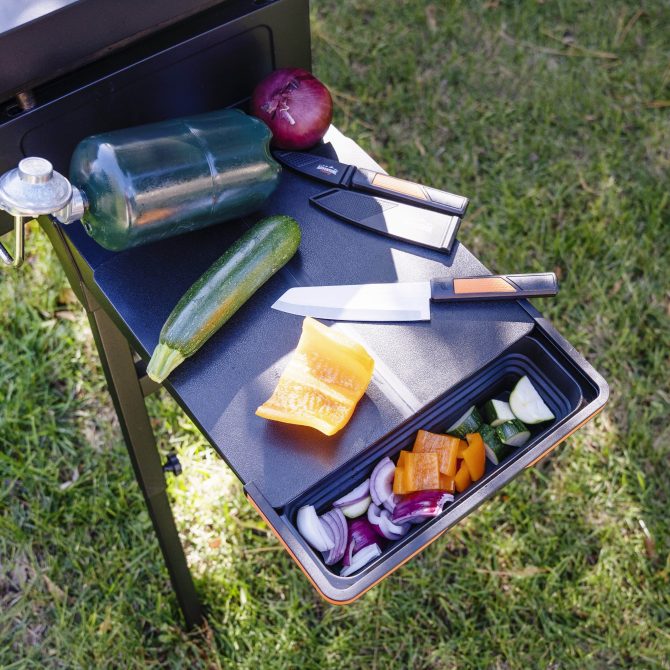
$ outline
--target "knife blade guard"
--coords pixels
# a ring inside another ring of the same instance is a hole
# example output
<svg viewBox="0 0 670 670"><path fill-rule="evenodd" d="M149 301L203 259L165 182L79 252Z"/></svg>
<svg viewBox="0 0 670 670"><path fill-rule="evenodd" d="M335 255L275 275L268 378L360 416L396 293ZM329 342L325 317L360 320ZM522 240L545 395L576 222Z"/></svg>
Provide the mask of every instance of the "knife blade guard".
<svg viewBox="0 0 670 670"><path fill-rule="evenodd" d="M331 189L310 198L310 202L315 206L340 219L376 233L412 244L446 253L450 252L461 222L459 217L416 207L402 203L370 195L338 189Z"/></svg>

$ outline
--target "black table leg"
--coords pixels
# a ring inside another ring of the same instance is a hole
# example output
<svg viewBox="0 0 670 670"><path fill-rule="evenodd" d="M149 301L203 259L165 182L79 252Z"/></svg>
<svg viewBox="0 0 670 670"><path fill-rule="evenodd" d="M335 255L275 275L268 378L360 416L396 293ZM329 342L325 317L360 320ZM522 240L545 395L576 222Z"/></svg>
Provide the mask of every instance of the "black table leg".
<svg viewBox="0 0 670 670"><path fill-rule="evenodd" d="M203 613L186 560L176 527L166 492L165 477L144 401L144 396L138 379L131 349L126 339L102 309L87 313L105 373L109 389L120 423L136 478L142 491L168 570L172 584L189 629L202 623Z"/></svg>
<svg viewBox="0 0 670 670"><path fill-rule="evenodd" d="M105 374L108 388L114 404L136 478L144 497L169 574L172 585L185 618L186 626L189 630L203 623L203 612L178 534L166 492L165 477L144 401L144 392L137 374L132 350L127 340L106 313L96 303L86 288L86 281L60 229L45 217L40 217L40 223L53 245L72 287L86 310Z"/></svg>

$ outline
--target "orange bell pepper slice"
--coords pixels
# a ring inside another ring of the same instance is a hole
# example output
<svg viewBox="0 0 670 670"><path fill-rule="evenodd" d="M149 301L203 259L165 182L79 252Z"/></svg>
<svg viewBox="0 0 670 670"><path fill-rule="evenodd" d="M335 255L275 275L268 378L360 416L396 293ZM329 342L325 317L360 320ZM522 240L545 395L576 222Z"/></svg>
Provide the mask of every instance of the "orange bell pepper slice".
<svg viewBox="0 0 670 670"><path fill-rule="evenodd" d="M413 453L428 452L433 452L448 448L452 445L457 446L461 439L448 435L434 433L424 430L418 430L412 451Z"/></svg>
<svg viewBox="0 0 670 670"><path fill-rule="evenodd" d="M455 475L457 467L457 456L458 446L461 441L460 439L449 435L436 434L423 430L419 430L414 444L412 453L437 453L439 460L439 469L441 473L452 477Z"/></svg>
<svg viewBox="0 0 670 670"><path fill-rule="evenodd" d="M439 489L440 477L438 455L434 453L417 453L401 451L396 468L396 473L394 477L394 493L401 494L424 490L434 490Z"/></svg>
<svg viewBox="0 0 670 670"><path fill-rule="evenodd" d="M472 481L466 462L462 461L460 466L454 478L455 487L458 492L461 493L466 490Z"/></svg>
<svg viewBox="0 0 670 670"><path fill-rule="evenodd" d="M455 478L440 473L439 477L440 483L439 489L446 491L450 493L455 493Z"/></svg>
<svg viewBox="0 0 670 670"><path fill-rule="evenodd" d="M470 474L473 481L477 481L484 475L486 463L486 456L484 444L481 435L478 433L466 434L468 446L463 453L463 459L467 466Z"/></svg>
<svg viewBox="0 0 670 670"><path fill-rule="evenodd" d="M406 479L406 473L404 468L396 467L394 475L393 485L392 490L394 494L398 495L402 495L410 492L408 489Z"/></svg>
<svg viewBox="0 0 670 670"><path fill-rule="evenodd" d="M452 446L447 449L440 450L438 453L439 467L440 474L451 477L455 476L457 469L457 446Z"/></svg>
<svg viewBox="0 0 670 670"><path fill-rule="evenodd" d="M459 440L457 458L462 460L464 451L468 448L468 443L464 440Z"/></svg>
<svg viewBox="0 0 670 670"><path fill-rule="evenodd" d="M408 456L411 456L411 453L404 450L400 452L394 475L393 490L393 494L402 495L411 492L407 476L408 468Z"/></svg>
<svg viewBox="0 0 670 670"><path fill-rule="evenodd" d="M407 467L408 461L407 456L412 454L406 451L401 451L399 456L394 475L393 488L393 493L397 495L402 495L411 492L408 485L407 474Z"/></svg>
<svg viewBox="0 0 670 670"><path fill-rule="evenodd" d="M411 477L409 484L413 491L430 490L439 489L439 474L439 462L437 453L412 453L412 466Z"/></svg>
<svg viewBox="0 0 670 670"><path fill-rule="evenodd" d="M300 339L270 398L255 411L258 416L271 420L314 428L329 436L334 434L345 426L351 417L358 402L365 392L372 378L374 362L361 345L339 332L308 317L304 321Z"/></svg>

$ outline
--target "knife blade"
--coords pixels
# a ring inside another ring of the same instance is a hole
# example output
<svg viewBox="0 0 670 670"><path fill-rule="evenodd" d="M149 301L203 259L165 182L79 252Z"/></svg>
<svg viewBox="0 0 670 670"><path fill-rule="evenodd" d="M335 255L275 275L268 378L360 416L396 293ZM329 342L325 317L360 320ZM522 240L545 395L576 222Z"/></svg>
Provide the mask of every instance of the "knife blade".
<svg viewBox="0 0 670 670"><path fill-rule="evenodd" d="M436 212L361 193L338 189L331 189L310 198L310 202L321 209L347 222L390 237L421 246L445 252L450 252L461 222L459 217Z"/></svg>
<svg viewBox="0 0 670 670"><path fill-rule="evenodd" d="M466 197L440 190L371 170L339 162L335 160L304 152L277 151L273 154L280 162L293 170L310 177L339 187L360 191L365 191L461 217L465 214L469 201Z"/></svg>
<svg viewBox="0 0 670 670"><path fill-rule="evenodd" d="M273 309L299 315L342 321L430 321L430 303L469 300L514 300L527 297L553 296L559 291L555 273L534 273L532 274L495 275L455 278L445 278L414 282L302 287L290 288L272 305Z"/></svg>

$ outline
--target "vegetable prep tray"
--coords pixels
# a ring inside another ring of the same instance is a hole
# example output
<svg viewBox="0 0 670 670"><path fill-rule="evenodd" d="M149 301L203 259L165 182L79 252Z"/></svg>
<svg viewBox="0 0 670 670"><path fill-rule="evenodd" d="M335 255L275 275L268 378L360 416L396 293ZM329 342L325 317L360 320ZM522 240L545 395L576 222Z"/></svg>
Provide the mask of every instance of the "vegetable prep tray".
<svg viewBox="0 0 670 670"><path fill-rule="evenodd" d="M247 494L273 528L284 545L323 597L335 604L345 604L354 600L391 572L403 564L490 497L525 468L532 466L593 415L593 407L603 407L607 394L606 387L579 357L563 348L561 339L551 328L538 324L530 334L521 338L503 354L407 420L360 455L280 510L271 510L256 487L247 487ZM296 529L295 521L298 508L306 504L313 505L319 514L325 512L334 501L368 477L377 462L387 455L395 460L401 449L411 449L418 429L441 433L471 405L481 405L491 397L507 399L516 381L526 374L555 416L553 422L530 426L531 436L528 442L495 466L487 458L485 475L464 492L455 494L455 499L439 517L413 527L405 537L393 543L375 560L350 577L341 577L323 563L322 559L304 540Z"/></svg>
<svg viewBox="0 0 670 670"><path fill-rule="evenodd" d="M333 326L361 342L376 361L373 380L346 427L331 438L308 428L268 422L253 413L270 395L300 335L302 318L270 309L274 300L294 286L405 281L490 274L488 269L457 240L448 255L381 236L332 217L308 203L324 189L322 185L284 169L279 187L261 211L242 219L118 253L103 250L76 223L64 228L43 221L93 324L97 310L104 312L130 348L139 354L139 373L157 343L163 322L186 289L246 230L261 218L277 213L292 215L301 225L302 241L297 255L250 299L200 351L174 371L165 386L243 483L247 496L321 594L332 603L349 603L406 561L571 434L604 406L609 392L605 382L528 301L433 305L430 322L337 324ZM9 169L24 155L44 155L64 174L75 146L86 135L245 103L254 84L275 67L309 67L309 14L306 0L277 0L271 3L231 0L148 38L120 48L104 59L77 61L79 69L36 88L36 107L18 113L8 106L0 107L0 168ZM382 456L395 456L412 442L418 428L443 430L470 405L507 393L522 373L529 376L557 419L534 429L530 441L495 468L488 462L485 476L447 506L442 515L417 527L359 572L342 579L301 538L294 524L298 507L313 503L319 512L367 476ZM121 387L138 383L131 360L132 381L105 368L138 479L146 497L181 604L192 597L178 560L169 560L176 552L167 518L170 506L153 502L166 485L155 448L147 441L136 400L120 399ZM315 152L374 171L382 169L352 141L332 129ZM459 232L464 241L469 235L466 216ZM32 71L33 83L42 81L43 73ZM133 439L127 426L140 426ZM500 272L525 270L517 268L494 268ZM457 190L459 184L435 184ZM186 621L198 621L193 610Z"/></svg>

